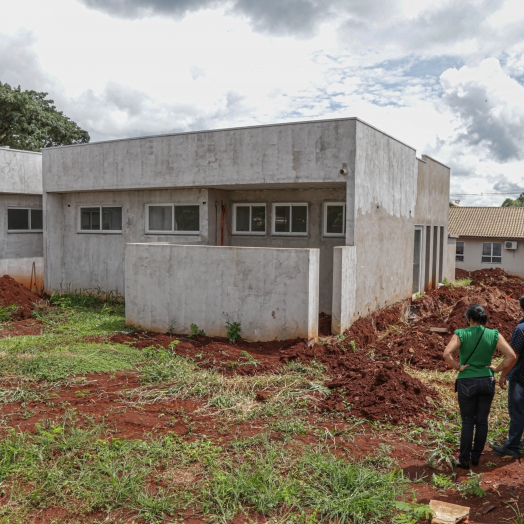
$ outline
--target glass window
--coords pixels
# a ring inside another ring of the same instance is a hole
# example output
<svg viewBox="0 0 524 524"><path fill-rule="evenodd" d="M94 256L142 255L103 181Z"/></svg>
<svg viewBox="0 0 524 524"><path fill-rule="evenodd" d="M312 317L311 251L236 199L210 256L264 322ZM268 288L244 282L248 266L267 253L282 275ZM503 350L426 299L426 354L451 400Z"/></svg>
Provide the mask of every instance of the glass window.
<svg viewBox="0 0 524 524"><path fill-rule="evenodd" d="M345 236L345 204L341 203L326 203L324 206L324 236Z"/></svg>
<svg viewBox="0 0 524 524"><path fill-rule="evenodd" d="M161 204L159 205L147 205L147 214L148 218L146 232L150 234L163 233L169 234L176 233L198 234L200 229L199 220L200 209L199 205L173 204Z"/></svg>
<svg viewBox="0 0 524 524"><path fill-rule="evenodd" d="M104 231L121 232L122 230L122 208L110 206L106 207L100 206L94 207L80 207L80 230L96 232Z"/></svg>
<svg viewBox="0 0 524 524"><path fill-rule="evenodd" d="M102 207L102 230L122 230L122 207Z"/></svg>
<svg viewBox="0 0 524 524"><path fill-rule="evenodd" d="M265 234L266 228L266 208L265 204L234 204L234 212L233 229L235 234Z"/></svg>
<svg viewBox="0 0 524 524"><path fill-rule="evenodd" d="M175 224L174 229L175 231L194 232L199 232L199 205L175 205Z"/></svg>
<svg viewBox="0 0 524 524"><path fill-rule="evenodd" d="M464 242L462 241L457 241L456 244L456 261L464 262Z"/></svg>
<svg viewBox="0 0 524 524"><path fill-rule="evenodd" d="M8 230L21 231L28 230L30 229L29 222L29 210L27 209L18 208L18 209L13 208L8 210Z"/></svg>
<svg viewBox="0 0 524 524"><path fill-rule="evenodd" d="M173 207L170 205L164 205L160 206L149 206L149 231L172 231L172 219Z"/></svg>
<svg viewBox="0 0 524 524"><path fill-rule="evenodd" d="M279 234L296 235L306 235L308 230L308 208L307 204L274 204L273 209L273 233Z"/></svg>
<svg viewBox="0 0 524 524"><path fill-rule="evenodd" d="M502 243L483 243L482 255L482 259L481 259L483 263L501 263Z"/></svg>
<svg viewBox="0 0 524 524"><path fill-rule="evenodd" d="M40 209L31 209L30 214L31 212L30 220L31 226L31 230L43 230L43 211Z"/></svg>

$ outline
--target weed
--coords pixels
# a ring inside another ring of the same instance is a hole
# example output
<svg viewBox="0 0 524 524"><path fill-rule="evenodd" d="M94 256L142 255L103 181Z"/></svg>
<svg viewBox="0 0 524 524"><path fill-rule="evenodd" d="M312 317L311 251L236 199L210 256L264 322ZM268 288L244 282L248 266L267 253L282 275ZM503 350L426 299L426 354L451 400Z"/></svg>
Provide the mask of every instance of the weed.
<svg viewBox="0 0 524 524"><path fill-rule="evenodd" d="M260 364L254 357L247 352L245 351L241 351L240 353L240 357L241 356L247 360L246 364L255 366L256 367Z"/></svg>
<svg viewBox="0 0 524 524"><path fill-rule="evenodd" d="M177 323L176 318L173 317L169 323L168 332L169 335L172 336L176 333L176 325Z"/></svg>
<svg viewBox="0 0 524 524"><path fill-rule="evenodd" d="M519 507L517 503L516 502L514 506L510 506L514 513L515 513L515 517L508 519L508 523L511 524L524 524L524 514L522 514Z"/></svg>
<svg viewBox="0 0 524 524"><path fill-rule="evenodd" d="M482 474L476 474L471 470L468 475L468 480L462 482L457 485L457 491L462 497L466 497L469 494L477 496L482 497L486 495L486 491L481 487L481 480Z"/></svg>
<svg viewBox="0 0 524 524"><path fill-rule="evenodd" d="M418 299L420 299L424 297L424 293L422 292L418 292L415 294L415 298Z"/></svg>
<svg viewBox="0 0 524 524"><path fill-rule="evenodd" d="M207 334L203 331L205 330L200 329L197 324L192 323L190 326L190 334L188 335L189 337L198 336L204 336Z"/></svg>
<svg viewBox="0 0 524 524"><path fill-rule="evenodd" d="M428 505L414 503L410 504L405 502L400 501L395 504L396 509L402 512L394 517L392 521L395 524L416 524L420 522L429 520L434 513Z"/></svg>
<svg viewBox="0 0 524 524"><path fill-rule="evenodd" d="M226 323L226 327L227 331L226 336L230 342L234 342L238 339L240 338L241 328L241 323L239 322L232 322L227 321Z"/></svg>
<svg viewBox="0 0 524 524"><path fill-rule="evenodd" d="M347 337L348 336L343 333L341 333L337 336L336 341L338 343L340 343L344 341Z"/></svg>
<svg viewBox="0 0 524 524"><path fill-rule="evenodd" d="M453 480L450 476L443 474L437 474L433 473L431 480L431 484L440 489L441 492L444 492L450 489L455 487L455 484Z"/></svg>
<svg viewBox="0 0 524 524"><path fill-rule="evenodd" d="M472 284L472 279L468 278L463 278L465 279L457 279L455 282L455 287L466 287Z"/></svg>
<svg viewBox="0 0 524 524"><path fill-rule="evenodd" d="M4 307L0 305L0 322L7 322L13 319L18 311L19 309L16 305L12 304L14 305L9 305Z"/></svg>
<svg viewBox="0 0 524 524"><path fill-rule="evenodd" d="M358 352L358 349L356 344L354 340L351 340L350 343L351 348L354 353Z"/></svg>

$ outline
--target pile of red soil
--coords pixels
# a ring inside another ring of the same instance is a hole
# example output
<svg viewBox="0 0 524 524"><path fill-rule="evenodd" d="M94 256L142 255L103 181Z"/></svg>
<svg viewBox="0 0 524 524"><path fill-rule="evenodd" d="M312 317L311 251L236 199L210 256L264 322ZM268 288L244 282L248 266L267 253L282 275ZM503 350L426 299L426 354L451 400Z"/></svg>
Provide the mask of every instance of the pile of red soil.
<svg viewBox="0 0 524 524"><path fill-rule="evenodd" d="M4 307L15 305L17 308L13 315L13 319L23 319L30 318L35 307L35 303L39 301L40 297L32 292L9 276L5 275L0 278L0 305Z"/></svg>
<svg viewBox="0 0 524 524"><path fill-rule="evenodd" d="M326 367L332 379L325 384L333 393L321 402L320 408L327 411L349 412L353 416L365 418L369 420L390 420L394 425L402 421L413 420L423 416L427 417L423 410L429 410L436 392L405 372L400 362L390 360L386 361L373 360L365 351L356 351L345 341L341 343L322 345L316 344L309 349L305 343L301 343L281 352L281 361L297 360L306 363L314 358Z"/></svg>

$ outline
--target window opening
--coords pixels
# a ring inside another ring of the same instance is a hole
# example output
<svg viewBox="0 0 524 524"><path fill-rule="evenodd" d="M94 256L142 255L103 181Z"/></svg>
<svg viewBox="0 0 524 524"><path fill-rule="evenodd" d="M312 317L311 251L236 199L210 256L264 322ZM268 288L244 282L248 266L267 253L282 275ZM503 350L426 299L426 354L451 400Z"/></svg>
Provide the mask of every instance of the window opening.
<svg viewBox="0 0 524 524"><path fill-rule="evenodd" d="M324 236L344 236L346 228L345 227L346 217L345 215L346 207L344 203L324 203Z"/></svg>
<svg viewBox="0 0 524 524"><path fill-rule="evenodd" d="M41 232L43 229L43 213L42 209L20 208L8 208L8 220L7 229L11 232L28 232L26 231Z"/></svg>
<svg viewBox="0 0 524 524"><path fill-rule="evenodd" d="M107 206L91 206L89 207L81 207L79 211L80 221L80 231L85 232L98 232L102 231L107 232L122 232L122 207Z"/></svg>
<svg viewBox="0 0 524 524"><path fill-rule="evenodd" d="M482 263L501 263L502 243L483 243L482 256Z"/></svg>
<svg viewBox="0 0 524 524"><path fill-rule="evenodd" d="M146 207L146 234L199 234L200 230L199 216L201 207L197 204L148 204Z"/></svg>
<svg viewBox="0 0 524 524"><path fill-rule="evenodd" d="M266 204L233 204L233 234L254 235L264 235L266 232Z"/></svg>
<svg viewBox="0 0 524 524"><path fill-rule="evenodd" d="M457 241L456 244L456 261L460 262L464 262L464 242L462 241Z"/></svg>
<svg viewBox="0 0 524 524"><path fill-rule="evenodd" d="M303 236L307 235L308 225L308 208L307 204L280 204L273 204L273 233L280 235L292 235Z"/></svg>

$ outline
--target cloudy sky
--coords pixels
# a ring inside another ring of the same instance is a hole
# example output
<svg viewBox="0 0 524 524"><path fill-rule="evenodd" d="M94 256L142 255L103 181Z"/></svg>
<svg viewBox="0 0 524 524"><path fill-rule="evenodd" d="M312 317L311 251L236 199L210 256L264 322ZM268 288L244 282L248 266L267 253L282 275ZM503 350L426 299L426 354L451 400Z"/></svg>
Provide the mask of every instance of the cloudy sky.
<svg viewBox="0 0 524 524"><path fill-rule="evenodd" d="M499 205L511 193L524 191L524 9L518 0L228 0L3 0L0 21L0 81L48 93L58 107L90 133L93 141L173 132L305 120L357 116L416 148L419 154L427 154L452 167L452 197L468 205Z"/></svg>

